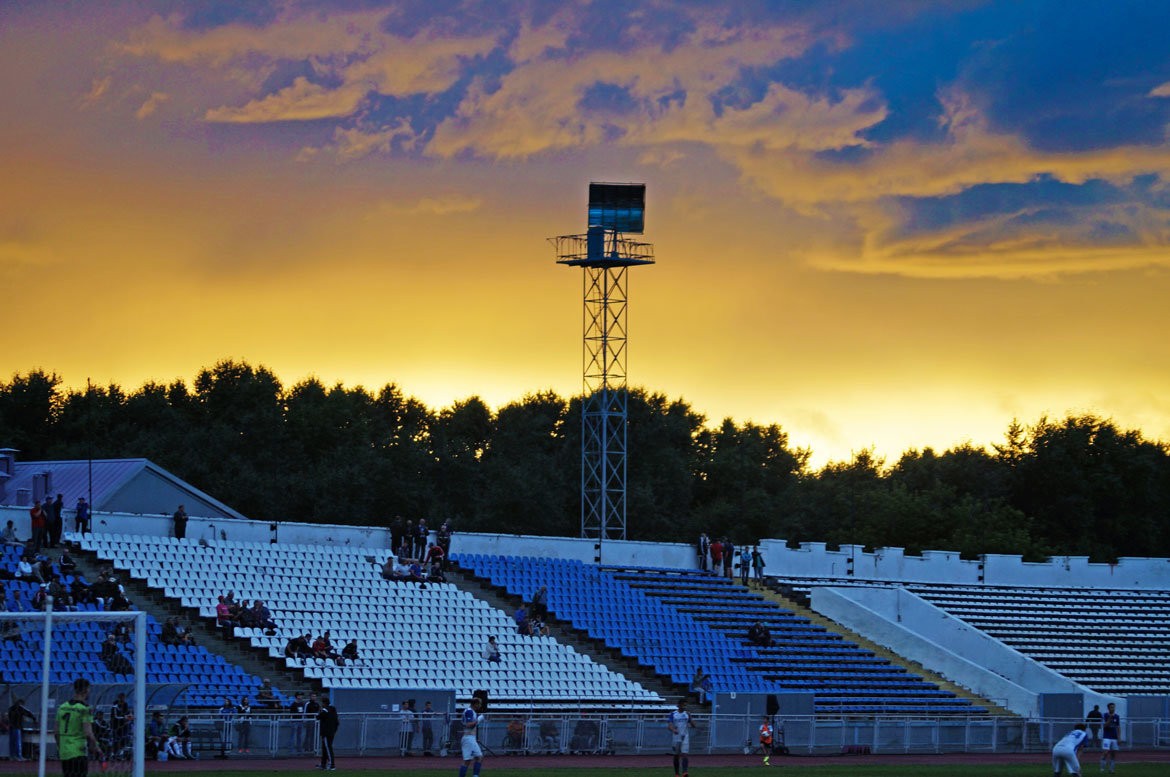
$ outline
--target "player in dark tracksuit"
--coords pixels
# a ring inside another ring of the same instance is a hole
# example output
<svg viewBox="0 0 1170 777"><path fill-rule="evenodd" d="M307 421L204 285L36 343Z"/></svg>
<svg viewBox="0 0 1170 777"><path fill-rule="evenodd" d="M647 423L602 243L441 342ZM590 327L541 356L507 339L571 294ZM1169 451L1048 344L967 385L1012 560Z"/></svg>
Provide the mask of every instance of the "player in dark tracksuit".
<svg viewBox="0 0 1170 777"><path fill-rule="evenodd" d="M339 727L339 720L336 707L331 704L328 693L321 696L320 709L317 714L320 728L321 744L321 762L318 768L324 770L334 770L334 738Z"/></svg>

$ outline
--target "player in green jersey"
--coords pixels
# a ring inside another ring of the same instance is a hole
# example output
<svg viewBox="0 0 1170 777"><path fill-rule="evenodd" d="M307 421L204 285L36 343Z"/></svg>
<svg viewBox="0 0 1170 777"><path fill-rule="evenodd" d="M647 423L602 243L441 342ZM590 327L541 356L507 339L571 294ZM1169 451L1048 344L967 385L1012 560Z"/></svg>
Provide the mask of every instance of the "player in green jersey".
<svg viewBox="0 0 1170 777"><path fill-rule="evenodd" d="M90 681L81 677L73 682L73 695L71 700L59 706L56 715L55 734L64 777L86 777L88 770L88 758L90 754L99 759L103 756L98 741L93 732L92 725L93 713L87 702L90 690ZM87 742L92 744L94 750L87 752Z"/></svg>

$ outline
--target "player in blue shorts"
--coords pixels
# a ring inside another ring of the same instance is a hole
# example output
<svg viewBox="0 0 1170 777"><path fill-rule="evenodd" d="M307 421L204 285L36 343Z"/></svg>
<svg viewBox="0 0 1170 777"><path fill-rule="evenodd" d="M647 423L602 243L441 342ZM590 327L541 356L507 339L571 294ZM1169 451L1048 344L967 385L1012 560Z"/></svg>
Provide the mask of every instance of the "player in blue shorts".
<svg viewBox="0 0 1170 777"><path fill-rule="evenodd" d="M459 777L466 777L469 765L474 761L472 774L477 777L481 771L483 753L477 739L477 732L479 724L483 722L484 717L481 713L482 703L480 698L473 697L469 707L464 709L461 714L461 720L463 728L461 743L463 763L459 770Z"/></svg>
<svg viewBox="0 0 1170 777"><path fill-rule="evenodd" d="M1120 716L1115 712L1115 703L1109 703L1102 719L1102 754L1100 762L1100 769L1104 771L1108 762L1108 772L1113 773L1115 769L1116 755L1119 750L1120 732Z"/></svg>

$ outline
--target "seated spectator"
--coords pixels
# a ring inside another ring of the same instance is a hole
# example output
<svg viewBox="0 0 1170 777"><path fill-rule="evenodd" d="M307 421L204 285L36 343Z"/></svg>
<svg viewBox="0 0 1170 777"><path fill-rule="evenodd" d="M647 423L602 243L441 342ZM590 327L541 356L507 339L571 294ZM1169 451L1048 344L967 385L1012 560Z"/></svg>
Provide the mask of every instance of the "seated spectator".
<svg viewBox="0 0 1170 777"><path fill-rule="evenodd" d="M131 604L125 596L123 591L119 589L109 601L107 609L111 611L127 611L131 610Z"/></svg>
<svg viewBox="0 0 1170 777"><path fill-rule="evenodd" d="M0 543L5 544L19 545L23 544L17 536L13 520L9 520L1 533L0 531Z"/></svg>
<svg viewBox="0 0 1170 777"><path fill-rule="evenodd" d="M177 618L171 617L164 622L161 631L160 640L163 644L170 645L176 645L180 644L180 640L177 625Z"/></svg>
<svg viewBox="0 0 1170 777"><path fill-rule="evenodd" d="M33 608L37 611L44 611L47 602L48 594L48 586L45 584L41 584L36 589L31 600Z"/></svg>
<svg viewBox="0 0 1170 777"><path fill-rule="evenodd" d="M187 717L183 715L171 728L166 747L168 754L173 758L190 760L194 758L191 747L191 733Z"/></svg>
<svg viewBox="0 0 1170 777"><path fill-rule="evenodd" d="M771 647L773 643L770 632L762 622L757 622L748 628L747 637L750 643L762 647Z"/></svg>
<svg viewBox="0 0 1170 777"><path fill-rule="evenodd" d="M710 684L710 675L703 672L702 668L698 667L692 679L690 690L698 695L700 704L706 703L707 695L708 692L706 686Z"/></svg>
<svg viewBox="0 0 1170 777"><path fill-rule="evenodd" d="M133 674L133 667L129 660L118 652L116 640L114 634L110 634L102 644L100 652L100 658L107 668L114 674L129 675Z"/></svg>
<svg viewBox="0 0 1170 777"><path fill-rule="evenodd" d="M183 645L192 646L196 644L194 637L190 629L189 624L176 619L176 627L179 640L179 644Z"/></svg>
<svg viewBox="0 0 1170 777"><path fill-rule="evenodd" d="M88 586L80 576L74 578L70 586L70 595L76 605L88 604L93 602L93 598L90 586Z"/></svg>
<svg viewBox="0 0 1170 777"><path fill-rule="evenodd" d="M91 724L92 731L102 750L107 753L111 751L111 727L105 716L104 711L98 710L94 712Z"/></svg>
<svg viewBox="0 0 1170 777"><path fill-rule="evenodd" d="M389 556L382 566L381 573L384 580L393 580L397 579L395 575L395 568L398 560L393 556Z"/></svg>
<svg viewBox="0 0 1170 777"><path fill-rule="evenodd" d="M40 583L49 583L54 574L52 563L46 556L38 556L33 565L34 575Z"/></svg>
<svg viewBox="0 0 1170 777"><path fill-rule="evenodd" d="M255 612L249 600L242 600L240 603L233 619L239 627L250 628L256 626L255 617Z"/></svg>
<svg viewBox="0 0 1170 777"><path fill-rule="evenodd" d="M359 658L359 651L358 644L356 639L351 639L343 648L341 655L344 660L351 663L356 662Z"/></svg>
<svg viewBox="0 0 1170 777"><path fill-rule="evenodd" d="M488 641L485 645L482 652L485 659L490 662L502 663L502 656L496 641L496 637L493 635L488 637Z"/></svg>
<svg viewBox="0 0 1170 777"><path fill-rule="evenodd" d="M312 649L314 658L329 659L335 660L339 655L332 647L330 636L330 632L326 631L313 642Z"/></svg>
<svg viewBox="0 0 1170 777"><path fill-rule="evenodd" d="M438 583L445 583L446 581L444 573L440 562L436 561L432 562L426 578L427 582Z"/></svg>
<svg viewBox="0 0 1170 777"><path fill-rule="evenodd" d="M534 617L530 619L529 626L529 634L533 636L549 636L549 630L546 624L538 618Z"/></svg>
<svg viewBox="0 0 1170 777"><path fill-rule="evenodd" d="M423 573L422 568L418 560L412 560L408 570L408 580L411 582L416 582L421 583L425 581L425 577Z"/></svg>
<svg viewBox="0 0 1170 777"><path fill-rule="evenodd" d="M264 709L273 710L279 709L280 703L269 680L265 679L257 693L256 697L258 706Z"/></svg>
<svg viewBox="0 0 1170 777"><path fill-rule="evenodd" d="M34 574L33 563L34 557L27 553L18 561L17 579L27 582L39 582Z"/></svg>
<svg viewBox="0 0 1170 777"><path fill-rule="evenodd" d="M61 582L59 578L54 575L51 579L48 586L48 595L52 597L54 610L72 611L76 609L68 590Z"/></svg>
<svg viewBox="0 0 1170 777"><path fill-rule="evenodd" d="M230 608L226 601L226 597L221 595L218 599L216 607L216 626L223 628L230 628L234 625L231 616Z"/></svg>
<svg viewBox="0 0 1170 777"><path fill-rule="evenodd" d="M129 644L133 633L132 628L127 622L119 622L114 627L112 632L116 641L125 644Z"/></svg>
<svg viewBox="0 0 1170 777"><path fill-rule="evenodd" d="M62 574L67 575L72 575L76 569L76 563L72 558L67 549L64 549L58 560L58 566Z"/></svg>
<svg viewBox="0 0 1170 777"><path fill-rule="evenodd" d="M513 717L511 721L508 723L503 741L503 745L506 755L516 755L521 753L523 749L524 724L519 717Z"/></svg>
<svg viewBox="0 0 1170 777"><path fill-rule="evenodd" d="M445 552L442 546L438 544L433 544L428 548L425 560L428 566L438 563L441 567L445 556Z"/></svg>
<svg viewBox="0 0 1170 777"><path fill-rule="evenodd" d="M268 631L274 632L277 627L276 623L272 618L271 612L262 600L256 600L252 610L255 627Z"/></svg>
<svg viewBox="0 0 1170 777"><path fill-rule="evenodd" d="M154 711L147 726L146 735L146 757L151 760L157 760L159 753L165 749L167 736L165 723L161 711Z"/></svg>
<svg viewBox="0 0 1170 777"><path fill-rule="evenodd" d="M309 634L300 636L296 636L290 639L286 645L284 652L286 657L297 659L305 659L314 656L308 642Z"/></svg>

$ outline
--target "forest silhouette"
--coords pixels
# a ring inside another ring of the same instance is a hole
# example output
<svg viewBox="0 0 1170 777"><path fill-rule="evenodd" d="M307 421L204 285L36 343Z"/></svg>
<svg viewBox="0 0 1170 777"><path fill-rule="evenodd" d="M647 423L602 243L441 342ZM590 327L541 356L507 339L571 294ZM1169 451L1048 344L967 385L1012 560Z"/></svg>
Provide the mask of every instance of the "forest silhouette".
<svg viewBox="0 0 1170 777"><path fill-rule="evenodd" d="M269 369L227 359L199 371L193 382L147 383L130 393L115 385L66 390L57 374L36 369L0 383L0 446L18 448L24 461L145 457L254 519L388 526L396 516L451 522L457 530L568 536L580 534L580 397L564 398L548 391L530 394L493 411L475 396L434 411L390 383L376 392L308 378L286 388ZM1010 424L1002 441L985 449L967 444L939 453L929 448L907 451L890 463L865 450L814 471L808 449L794 448L781 426L723 421L715 425L682 400L636 388L629 395L628 538L692 542L701 530L742 543L766 538L886 547L957 550L967 558L986 553L1023 554L1027 560L1056 555L1086 555L1098 562L1125 556L1170 556L1170 458L1166 445L1091 414Z"/></svg>

